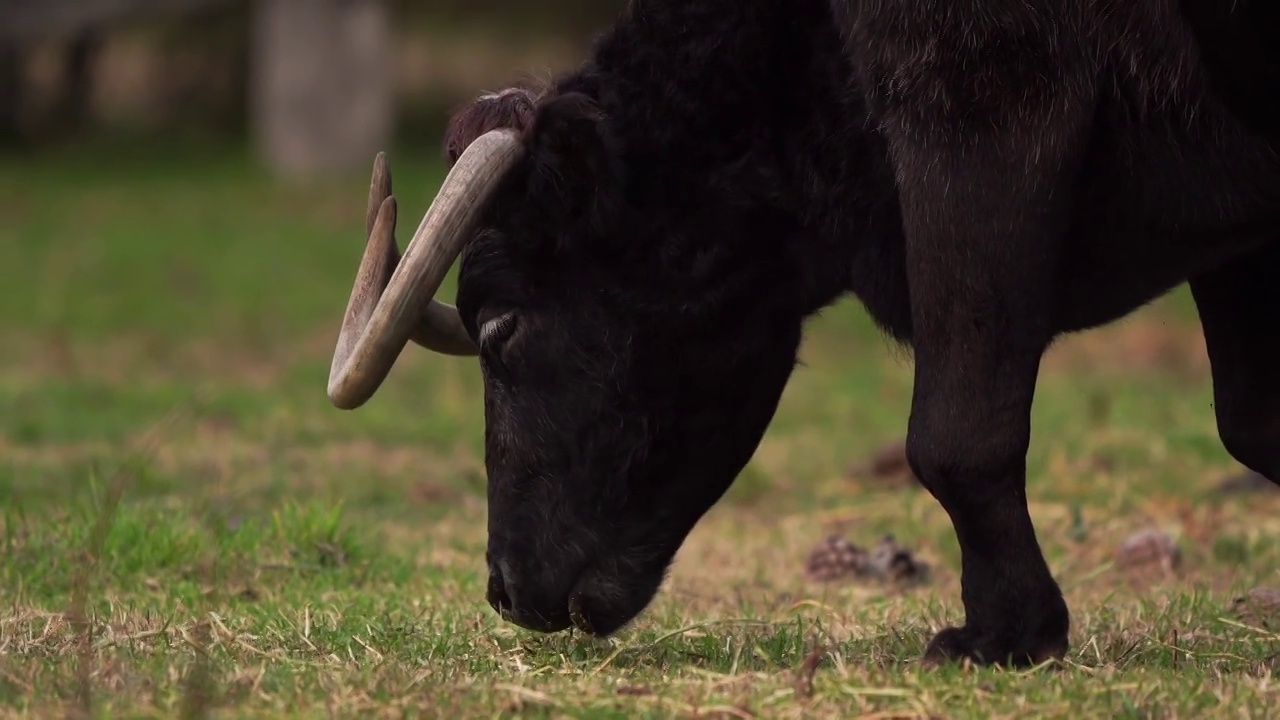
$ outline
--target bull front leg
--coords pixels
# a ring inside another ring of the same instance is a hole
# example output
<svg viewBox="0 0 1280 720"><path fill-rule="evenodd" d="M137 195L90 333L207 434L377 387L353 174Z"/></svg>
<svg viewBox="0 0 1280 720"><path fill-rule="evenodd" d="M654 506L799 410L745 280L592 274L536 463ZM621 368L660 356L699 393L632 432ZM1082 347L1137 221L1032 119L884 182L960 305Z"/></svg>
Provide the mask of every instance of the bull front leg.
<svg viewBox="0 0 1280 720"><path fill-rule="evenodd" d="M1040 360L1053 334L1051 312L1058 233L1066 218L1064 197L1053 197L1050 188L1062 193L1057 170L1039 168L1034 177L991 154L963 162L952 149L922 147L901 151L915 358L914 388L907 437L907 457L917 477L950 516L960 546L965 626L942 630L927 647L926 664L967 657L977 663L1025 665L1066 654L1069 612L1038 544L1026 500L1026 455L1030 440L1030 416ZM921 166L925 155L947 158L931 169Z"/></svg>
<svg viewBox="0 0 1280 720"><path fill-rule="evenodd" d="M1030 416L1041 356L1056 333L1054 311L1059 251L1071 219L1072 191L1088 136L1093 105L1079 85L1024 74L1025 66L1006 58L1007 63L951 62L967 74L934 78L942 86L904 83L905 95L886 100L883 129L888 134L898 177L905 235L916 377L907 437L907 457L917 477L950 516L961 552L964 626L944 629L928 643L925 665L965 659L981 664L1025 666L1066 655L1070 613L1037 541L1026 498L1026 456L1030 439ZM900 66L895 76L911 78L911 67Z"/></svg>

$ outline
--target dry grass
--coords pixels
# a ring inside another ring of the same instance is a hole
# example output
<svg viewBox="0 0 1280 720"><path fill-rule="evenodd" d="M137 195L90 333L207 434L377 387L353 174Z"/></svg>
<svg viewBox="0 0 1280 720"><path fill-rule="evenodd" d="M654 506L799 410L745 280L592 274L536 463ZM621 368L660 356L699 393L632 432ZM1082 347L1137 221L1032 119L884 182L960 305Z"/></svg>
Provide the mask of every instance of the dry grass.
<svg viewBox="0 0 1280 720"><path fill-rule="evenodd" d="M634 625L610 641L532 634L501 623L483 602L484 489L478 374L469 362L408 352L381 395L358 413L339 413L323 400L323 377L357 246L364 178L307 192L274 187L235 161L186 158L120 166L115 159L54 159L45 166L0 169L0 265L28 268L0 291L0 557L0 716L18 716L589 717L854 718L1265 717L1274 712L1279 613L1264 606L1243 614L1233 601L1251 587L1280 587L1280 492L1222 494L1216 484L1238 469L1217 442L1202 344L1184 295L1175 296L1106 331L1065 339L1048 357L1035 412L1029 493L1042 544L1074 610L1071 652L1066 661L1020 673L963 667L923 673L915 662L933 630L960 619L957 551L946 516L914 485L872 477L865 464L875 450L901 436L910 399L910 359L886 346L856 307L843 304L813 322L799 369L767 438L727 498L694 530L656 602ZM856 582L818 583L804 577L808 549L833 532L866 546L890 532L931 566L929 583L907 587ZM1115 554L1126 537L1147 527L1169 532L1181 551L1175 566L1121 567ZM425 197L435 176L407 166L396 181L405 197Z"/></svg>

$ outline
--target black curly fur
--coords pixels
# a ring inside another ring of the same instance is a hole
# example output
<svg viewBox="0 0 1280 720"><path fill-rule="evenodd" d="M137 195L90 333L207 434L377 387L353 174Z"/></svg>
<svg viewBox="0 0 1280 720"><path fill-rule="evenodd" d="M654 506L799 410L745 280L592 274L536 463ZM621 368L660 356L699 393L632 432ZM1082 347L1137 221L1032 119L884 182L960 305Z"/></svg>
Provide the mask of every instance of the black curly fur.
<svg viewBox="0 0 1280 720"><path fill-rule="evenodd" d="M1280 353L1280 163L1271 144L1276 119L1248 99L1250 90L1277 88L1262 61L1232 62L1231 47L1248 15L1189 24L1210 0L1047 0L636 0L596 45L587 63L543 88L520 88L478 100L454 115L444 146L453 160L478 135L497 126L520 129L529 153L498 194L461 262L458 304L468 330L510 311L513 319L481 349L486 388L490 601L522 625L547 631L568 627L570 603L597 633L610 634L646 607L688 531L728 488L766 430L794 364L805 318L849 292L858 297L882 328L916 352L916 386L907 438L911 466L953 519L962 553L966 624L935 637L927 657L1024 664L1065 652L1068 611L1038 547L1024 498L1030 405L1041 353L1056 336L1113 321L1188 280L1201 310L1213 366L1219 425L1230 452L1265 476L1280 477L1280 383L1269 366Z"/></svg>

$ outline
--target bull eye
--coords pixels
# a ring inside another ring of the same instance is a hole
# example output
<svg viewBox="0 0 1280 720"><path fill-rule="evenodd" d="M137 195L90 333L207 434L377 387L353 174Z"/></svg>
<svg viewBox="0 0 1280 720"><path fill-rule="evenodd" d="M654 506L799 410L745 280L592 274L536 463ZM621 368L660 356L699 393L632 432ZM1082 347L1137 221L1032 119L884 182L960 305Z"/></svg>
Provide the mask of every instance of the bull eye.
<svg viewBox="0 0 1280 720"><path fill-rule="evenodd" d="M492 348L506 340L512 333L516 325L516 315L514 311L509 311L483 322L479 329L478 335L479 345L483 348Z"/></svg>

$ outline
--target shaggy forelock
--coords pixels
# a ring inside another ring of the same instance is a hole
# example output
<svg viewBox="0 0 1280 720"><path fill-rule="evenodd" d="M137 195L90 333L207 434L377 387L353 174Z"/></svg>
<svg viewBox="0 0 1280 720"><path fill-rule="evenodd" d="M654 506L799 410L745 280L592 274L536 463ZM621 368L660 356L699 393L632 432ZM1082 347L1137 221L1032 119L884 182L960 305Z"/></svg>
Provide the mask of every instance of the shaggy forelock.
<svg viewBox="0 0 1280 720"><path fill-rule="evenodd" d="M453 114L445 132L444 152L450 163L454 163L472 142L485 133L496 129L507 128L523 131L533 123L537 101L545 91L542 86L530 83L526 85L511 87L501 91L483 94Z"/></svg>

